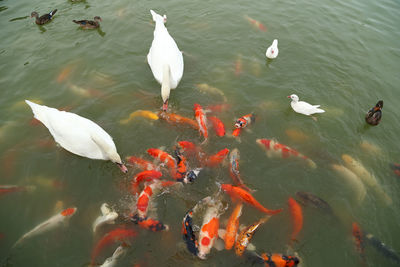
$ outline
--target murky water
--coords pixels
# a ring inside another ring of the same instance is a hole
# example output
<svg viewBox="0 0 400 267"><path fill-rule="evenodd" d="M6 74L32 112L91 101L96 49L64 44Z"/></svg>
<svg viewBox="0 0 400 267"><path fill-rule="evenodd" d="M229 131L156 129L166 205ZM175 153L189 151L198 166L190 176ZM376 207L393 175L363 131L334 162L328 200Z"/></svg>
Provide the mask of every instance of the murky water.
<svg viewBox="0 0 400 267"><path fill-rule="evenodd" d="M0 46L0 151L1 155L0 184L35 185L36 191L12 193L0 196L0 261L5 266L88 266L94 245L102 235L117 226L109 225L93 236L92 223L99 214L101 203L106 202L119 211L124 211L132 200L126 187L130 179L137 171L131 168L128 175L123 175L111 162L95 161L75 156L55 145L47 129L43 125L31 123L32 112L22 100L27 99L53 107L68 110L95 121L112 136L122 157L133 155L146 157L146 149L153 147L165 147L169 153L177 140L202 141L197 132L187 128L171 126L164 122L139 118L125 125L118 123L134 111L140 109L157 112L161 106L160 88L145 60L152 41L154 28L149 9L168 15L167 28L184 54L184 75L177 89L171 93L170 107L173 112L192 118L194 102L204 106L221 103L223 97L200 92L195 85L203 82L222 90L232 108L218 115L231 133L236 117L255 112L258 120L241 134L241 143L232 138L212 135L204 150L212 154L223 148L238 148L241 154L240 170L244 182L256 190L253 195L268 208L285 208L282 213L275 216L258 230L252 241L258 252L286 253L292 228L287 199L298 191L309 191L326 200L334 209L339 220L309 207L303 207L304 224L294 248L307 266L360 266L361 262L352 239L351 222L358 222L362 229L373 234L400 253L399 179L389 167L389 163L400 161L398 136L400 121L397 103L400 65L400 6L398 1L252 1L86 1L75 3L68 1L5 1L0 2L1 41ZM231 183L227 166L203 171L195 183L156 197L158 219L170 226L169 232L154 233L129 225L139 232L119 266L174 266L183 265L205 266L252 265L246 258L239 258L231 251L213 250L206 261L193 257L186 249L181 236L181 221L186 211L205 196L214 194L218 189L218 183ZM338 174L331 169L331 164L343 164L340 156L344 153L358 159L375 177L394 203L386 206L368 187L364 201L358 205L351 202L353 191ZM288 159L269 159L254 141L258 138L274 138L313 159L318 166L314 171L300 161ZM68 225L32 238L17 248L11 248L22 235L63 208L72 206L79 208ZM293 112L286 96L293 93L313 104L319 104L327 112L317 116L317 121ZM380 99L384 99L383 118L379 127L368 127L364 121L364 113ZM397 266L394 262L384 257L369 245L365 247L367 266ZM28 15L35 10L42 14L55 8L59 9L53 21L45 26L37 26ZM78 28L73 19L90 19L97 15L103 18L100 30L85 31ZM263 215L246 205L240 222L247 226ZM279 39L279 57L273 60L266 60L265 51L274 39ZM109 246L98 258L99 264L111 255L116 246ZM267 30L263 31L251 24L245 16L262 22ZM231 212L232 206L221 217L221 224L225 223ZM196 225L201 223L201 218L195 218Z"/></svg>

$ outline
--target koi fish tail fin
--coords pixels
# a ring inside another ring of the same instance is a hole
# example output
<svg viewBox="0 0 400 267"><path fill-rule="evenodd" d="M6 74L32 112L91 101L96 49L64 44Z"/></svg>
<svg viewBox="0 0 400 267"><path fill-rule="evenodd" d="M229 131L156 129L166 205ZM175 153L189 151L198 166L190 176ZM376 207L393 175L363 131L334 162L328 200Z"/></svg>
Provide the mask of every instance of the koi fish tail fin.
<svg viewBox="0 0 400 267"><path fill-rule="evenodd" d="M274 215L279 213L284 210L282 209L279 209L275 210L268 210L264 212L267 213L269 215ZM269 218L264 221L266 222Z"/></svg>
<svg viewBox="0 0 400 267"><path fill-rule="evenodd" d="M313 169L316 169L317 166L315 162L310 159L307 159L307 162L309 166Z"/></svg>

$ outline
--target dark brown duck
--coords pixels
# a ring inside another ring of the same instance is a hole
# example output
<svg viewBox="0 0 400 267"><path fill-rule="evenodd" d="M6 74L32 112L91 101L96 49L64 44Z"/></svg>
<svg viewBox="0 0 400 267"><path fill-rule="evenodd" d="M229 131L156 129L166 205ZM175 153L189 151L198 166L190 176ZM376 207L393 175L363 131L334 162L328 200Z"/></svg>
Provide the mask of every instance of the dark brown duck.
<svg viewBox="0 0 400 267"><path fill-rule="evenodd" d="M365 117L366 122L369 124L374 126L379 124L380 121L382 116L383 101L381 99L376 105L376 106L370 109L367 113Z"/></svg>
<svg viewBox="0 0 400 267"><path fill-rule="evenodd" d="M43 15L39 17L39 14L35 11L31 13L31 18L34 17L35 17L36 20L35 21L37 25L42 25L47 23L50 22L54 15L57 11L57 9L56 9L51 12L47 14Z"/></svg>
<svg viewBox="0 0 400 267"><path fill-rule="evenodd" d="M98 23L103 20L98 16L95 16L93 21L91 20L82 20L76 21L78 20L73 20L74 23L79 24L80 27L84 29L92 29L99 28L100 24Z"/></svg>

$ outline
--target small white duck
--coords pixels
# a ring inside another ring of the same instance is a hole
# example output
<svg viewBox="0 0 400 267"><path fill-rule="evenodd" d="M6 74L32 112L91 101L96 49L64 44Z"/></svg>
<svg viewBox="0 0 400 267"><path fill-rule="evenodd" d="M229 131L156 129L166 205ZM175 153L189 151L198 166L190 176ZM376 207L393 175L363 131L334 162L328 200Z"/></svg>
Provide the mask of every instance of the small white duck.
<svg viewBox="0 0 400 267"><path fill-rule="evenodd" d="M118 218L118 213L110 209L107 203L103 203L100 209L102 214L98 217L96 219L93 224L93 232L95 233L98 228L104 224L114 224L116 219Z"/></svg>
<svg viewBox="0 0 400 267"><path fill-rule="evenodd" d="M324 113L325 111L319 108L321 106L319 105L312 105L308 103L303 101L299 101L299 97L295 94L293 94L287 97L292 99L291 104L292 109L296 112L299 113L309 116L315 113Z"/></svg>
<svg viewBox="0 0 400 267"><path fill-rule="evenodd" d="M76 114L37 104L27 100L24 101L31 107L34 114L34 117L40 121L46 126L57 143L61 145L66 150L77 155L93 159L109 160L117 164L124 173L129 172L123 163L117 151L111 136L98 125L90 120Z"/></svg>
<svg viewBox="0 0 400 267"><path fill-rule="evenodd" d="M148 63L156 80L161 84L161 94L163 101L163 110L167 112L168 106L168 101L170 93L170 89L175 89L178 85L182 77L184 68L183 58L182 54L173 38L170 35L164 24L166 20L166 16L163 17L152 10L149 10L155 23L154 38L147 57Z"/></svg>
<svg viewBox="0 0 400 267"><path fill-rule="evenodd" d="M272 59L276 58L277 57L279 52L278 47L278 40L276 39L275 38L271 46L267 48L266 53L266 57Z"/></svg>

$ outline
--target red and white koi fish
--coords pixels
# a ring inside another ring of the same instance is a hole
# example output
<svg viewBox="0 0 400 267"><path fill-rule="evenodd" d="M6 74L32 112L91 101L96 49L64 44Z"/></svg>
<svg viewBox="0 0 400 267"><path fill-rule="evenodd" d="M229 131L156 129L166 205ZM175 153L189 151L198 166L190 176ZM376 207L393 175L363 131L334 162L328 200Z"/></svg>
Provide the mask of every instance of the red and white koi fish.
<svg viewBox="0 0 400 267"><path fill-rule="evenodd" d="M35 186L26 186L8 185L0 185L0 196L4 195L8 193L18 192L22 192L31 191L35 189Z"/></svg>
<svg viewBox="0 0 400 267"><path fill-rule="evenodd" d="M366 266L366 262L364 250L365 245L364 242L364 235L361 229L357 223L355 222L353 222L352 227L352 235L353 235L356 248L356 249L359 254L360 255L363 266Z"/></svg>
<svg viewBox="0 0 400 267"><path fill-rule="evenodd" d="M267 139L257 139L256 141L260 146L266 150L266 153L269 158L275 157L286 158L293 157L297 157L305 160L311 168L316 168L316 164L309 158L303 155L297 151L285 145L279 143L275 140Z"/></svg>
<svg viewBox="0 0 400 267"><path fill-rule="evenodd" d="M229 149L225 148L226 149L221 150L215 154L207 157L203 162L204 166L209 167L215 167L217 166L225 159L229 152Z"/></svg>
<svg viewBox="0 0 400 267"><path fill-rule="evenodd" d="M243 229L239 234L236 241L235 246L235 251L236 255L241 256L242 256L244 252L250 243L250 241L255 233L259 226L269 220L270 216L268 216L263 218L249 226Z"/></svg>
<svg viewBox="0 0 400 267"><path fill-rule="evenodd" d="M293 198L289 197L288 202L289 208L293 223L293 229L291 237L291 240L294 241L296 240L298 234L301 230L303 226L303 218L302 209L301 207Z"/></svg>
<svg viewBox="0 0 400 267"><path fill-rule="evenodd" d="M235 243L237 235L237 232L239 228L239 219L242 213L242 209L243 205L240 201L238 204L236 204L235 208L228 220L226 227L225 233L224 234L222 230L222 239L224 240L225 244L225 249L229 250L232 249Z"/></svg>
<svg viewBox="0 0 400 267"><path fill-rule="evenodd" d="M143 170L157 170L157 169L156 165L151 162L138 157L132 156L128 157L127 156L127 161L132 164L133 164L137 167Z"/></svg>
<svg viewBox="0 0 400 267"><path fill-rule="evenodd" d="M167 231L169 230L169 226L162 223L162 222L149 218L141 219L136 213L131 219L131 221L143 228L154 232L166 230Z"/></svg>
<svg viewBox="0 0 400 267"><path fill-rule="evenodd" d="M147 151L149 155L160 160L160 162L165 163L168 167L170 170L171 174L175 173L176 169L177 166L176 161L171 155L164 151L156 148L151 148L147 150Z"/></svg>
<svg viewBox="0 0 400 267"><path fill-rule="evenodd" d="M239 169L239 163L240 157L239 150L236 148L231 151L230 156L229 163L230 161L230 168L229 166L230 175L236 185L241 187L247 190L247 191L251 191L243 182L240 176Z"/></svg>
<svg viewBox="0 0 400 267"><path fill-rule="evenodd" d="M14 245L14 247L20 244L25 240L30 237L35 236L44 232L55 228L61 225L67 221L69 219L76 213L77 209L78 208L74 207L72 208L68 208L58 213L49 219L40 224L27 233L22 236Z"/></svg>
<svg viewBox="0 0 400 267"><path fill-rule="evenodd" d="M95 233L97 229L101 226L105 224L114 224L116 219L118 218L118 213L110 209L107 203L103 203L100 209L101 209L102 216L97 217L93 224L93 232Z"/></svg>
<svg viewBox="0 0 400 267"><path fill-rule="evenodd" d="M267 214L271 215L276 214L282 211L282 209L272 210L270 210L261 205L251 194L244 189L236 186L233 186L229 184L221 184L221 189L231 196L232 199L237 199L246 203L250 205Z"/></svg>
<svg viewBox="0 0 400 267"><path fill-rule="evenodd" d="M211 122L213 126L215 132L217 136L221 137L225 135L225 127L221 120L218 118L214 116L210 116L212 117L208 117L208 118Z"/></svg>
<svg viewBox="0 0 400 267"><path fill-rule="evenodd" d="M237 128L244 128L248 126L249 124L254 123L255 119L255 115L252 113L243 116L237 119L234 126Z"/></svg>
<svg viewBox="0 0 400 267"><path fill-rule="evenodd" d="M109 245L119 241L122 242L127 240L137 235L137 232L132 229L118 228L109 232L102 237L97 243L92 252L91 257L91 265L95 265L95 260L105 247Z"/></svg>
<svg viewBox="0 0 400 267"><path fill-rule="evenodd" d="M219 221L219 217L221 213L222 204L219 200L208 198L207 203L208 207L204 216L202 225L199 236L199 243L198 254L197 254L199 258L204 260L209 253L215 242L218 237Z"/></svg>
<svg viewBox="0 0 400 267"><path fill-rule="evenodd" d="M182 116L177 114L172 113L168 113L163 111L158 113L159 118L168 122L169 124L174 125L186 125L196 130L199 130L199 126L195 120L188 118Z"/></svg>
<svg viewBox="0 0 400 267"><path fill-rule="evenodd" d="M154 170L145 170L147 171L143 171L134 176L131 182L132 187L132 194L136 195L136 194L140 193L138 192L140 184L140 183L144 181L150 181L156 179L160 179L160 178L162 175L162 173L158 171Z"/></svg>
<svg viewBox="0 0 400 267"><path fill-rule="evenodd" d="M199 104L195 103L194 106L195 117L198 124L200 133L202 134L205 140L203 141L207 143L208 135L207 122L207 118L202 107Z"/></svg>
<svg viewBox="0 0 400 267"><path fill-rule="evenodd" d="M256 28L264 32L268 31L267 30L267 28L260 22L254 19L249 17L246 15L243 17Z"/></svg>

